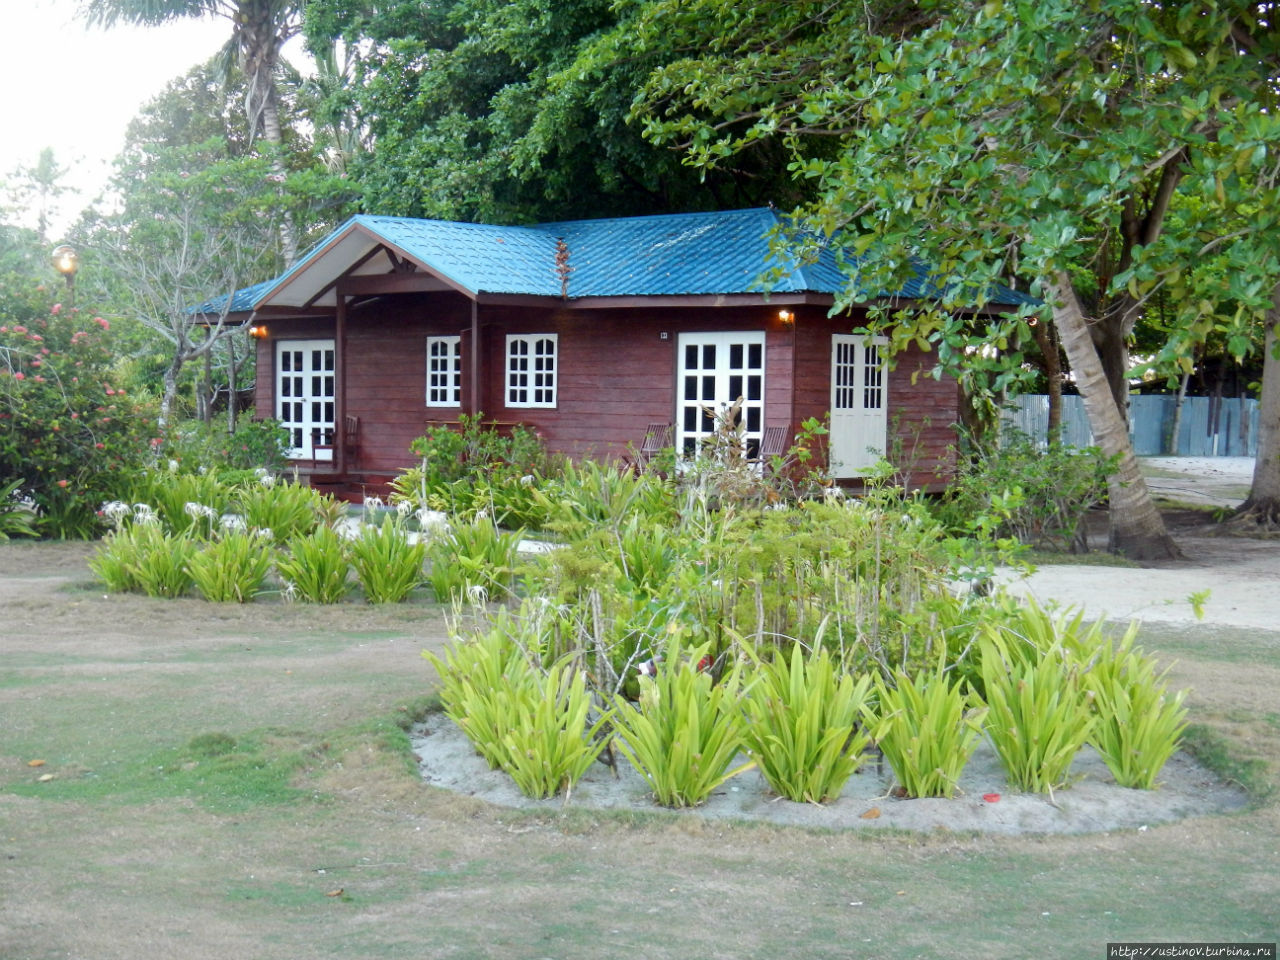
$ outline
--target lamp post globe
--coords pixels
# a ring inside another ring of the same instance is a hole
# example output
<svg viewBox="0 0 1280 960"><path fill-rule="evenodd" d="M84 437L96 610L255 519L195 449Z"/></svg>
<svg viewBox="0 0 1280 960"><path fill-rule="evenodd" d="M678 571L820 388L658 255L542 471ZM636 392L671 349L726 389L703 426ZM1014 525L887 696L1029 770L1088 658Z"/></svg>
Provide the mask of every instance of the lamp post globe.
<svg viewBox="0 0 1280 960"><path fill-rule="evenodd" d="M74 308L74 286L75 276L78 269L78 251L69 244L61 244L52 251L52 261L55 269L65 277L68 294L68 308Z"/></svg>

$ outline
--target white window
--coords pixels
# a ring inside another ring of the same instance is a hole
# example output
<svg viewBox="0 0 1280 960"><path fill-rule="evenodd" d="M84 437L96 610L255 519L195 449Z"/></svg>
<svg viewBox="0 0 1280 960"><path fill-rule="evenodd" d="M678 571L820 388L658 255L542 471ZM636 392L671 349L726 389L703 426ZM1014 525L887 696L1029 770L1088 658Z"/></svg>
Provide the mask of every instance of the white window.
<svg viewBox="0 0 1280 960"><path fill-rule="evenodd" d="M881 352L887 345L886 338L849 335L832 335L831 402L828 453L832 475L837 478L852 478L866 475L885 453L887 440L887 383Z"/></svg>
<svg viewBox="0 0 1280 960"><path fill-rule="evenodd" d="M430 336L426 338L427 356L427 376L426 405L436 407L460 407L461 389L461 337L456 336Z"/></svg>
<svg viewBox="0 0 1280 960"><path fill-rule="evenodd" d="M722 413L740 400L739 421L745 446L744 454L750 459L758 458L764 429L765 334L761 331L681 333L678 340L680 389L677 407L677 449L686 457L695 457L704 442L715 433L716 426L714 414Z"/></svg>
<svg viewBox="0 0 1280 960"><path fill-rule="evenodd" d="M309 459L316 455L315 446L327 446L331 449L319 451L319 459L331 459L335 416L335 342L328 340L278 341L276 345L276 415L289 434L289 449L287 456L291 459Z"/></svg>
<svg viewBox="0 0 1280 960"><path fill-rule="evenodd" d="M558 334L536 334L532 335L508 335L506 339L506 407L540 407L551 408L556 406L556 371Z"/></svg>

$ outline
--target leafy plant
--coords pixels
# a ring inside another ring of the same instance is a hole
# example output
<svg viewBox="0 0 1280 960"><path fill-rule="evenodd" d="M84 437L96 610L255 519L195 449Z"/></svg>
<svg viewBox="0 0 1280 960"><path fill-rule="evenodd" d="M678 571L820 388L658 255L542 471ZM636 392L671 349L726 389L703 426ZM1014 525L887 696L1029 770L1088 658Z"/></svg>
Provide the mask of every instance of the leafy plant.
<svg viewBox="0 0 1280 960"><path fill-rule="evenodd" d="M423 580L423 565L427 546L422 543L412 543L392 517L387 515L379 526L365 525L358 536L348 545L348 557L369 603L390 603L403 601Z"/></svg>
<svg viewBox="0 0 1280 960"><path fill-rule="evenodd" d="M244 521L250 529L270 531L275 542L284 542L296 536L308 534L315 530L328 514L327 502L333 499L308 486L290 482L274 482L264 477L264 481L241 488L235 499L236 505Z"/></svg>
<svg viewBox="0 0 1280 960"><path fill-rule="evenodd" d="M348 588L347 581L349 566L346 547L331 526L319 526L312 534L296 535L285 543L285 554L276 558L276 570L284 582L285 597L323 604L339 603L345 596Z"/></svg>
<svg viewBox="0 0 1280 960"><path fill-rule="evenodd" d="M24 482L21 478L5 484L0 484L0 541L6 541L16 536L23 537L35 537L37 533L34 524L35 516L18 498L17 492Z"/></svg>
<svg viewBox="0 0 1280 960"><path fill-rule="evenodd" d="M1103 643L1083 678L1097 719L1089 741L1103 758L1119 785L1141 789L1152 789L1163 766L1177 749L1187 725L1187 709L1182 705L1188 690L1168 694L1164 681L1167 671L1157 674L1154 660L1133 646L1137 626L1132 626L1117 644Z"/></svg>
<svg viewBox="0 0 1280 960"><path fill-rule="evenodd" d="M981 667L989 710L985 730L1006 771L1010 783L1023 791L1048 792L1065 784L1072 761L1089 738L1094 722L1085 704L1080 683L1081 666L1057 643L1036 657L1011 657L998 634L984 639L981 652Z"/></svg>
<svg viewBox="0 0 1280 960"><path fill-rule="evenodd" d="M212 542L191 556L189 563L189 573L196 587L205 598L212 602L247 602L260 592L265 578L271 567L272 555L269 544L258 533L230 532Z"/></svg>
<svg viewBox="0 0 1280 960"><path fill-rule="evenodd" d="M491 596L508 588L513 581L516 570L518 547L524 531L503 532L488 517L479 517L469 523L454 524L448 536L434 541L425 549L430 562L430 580L436 599L442 602L483 591L485 596Z"/></svg>
<svg viewBox="0 0 1280 960"><path fill-rule="evenodd" d="M154 535L146 524L128 524L108 533L88 562L89 568L106 589L112 592L140 592L142 587L136 574L136 565L142 550L151 548Z"/></svg>
<svg viewBox="0 0 1280 960"><path fill-rule="evenodd" d="M879 675L875 678L879 710L873 735L901 786L910 797L949 797L953 795L958 779L979 741L985 708L968 709L961 681L952 682L941 665L932 671L921 671L913 678L901 670L894 672L892 685ZM866 711L869 722L874 715Z"/></svg>
<svg viewBox="0 0 1280 960"><path fill-rule="evenodd" d="M215 472L199 473L183 472L176 470L150 470L140 477L133 493L135 498L152 506L156 514L170 533L183 534L190 532L203 537L211 536L217 528L220 517L229 511L233 491L227 484L223 483Z"/></svg>
<svg viewBox="0 0 1280 960"><path fill-rule="evenodd" d="M792 647L790 662L780 655L760 666L742 702L745 719L743 737L746 749L773 790L791 800L817 803L837 799L846 781L856 771L871 737L867 729L858 726L868 701L872 677L867 673L859 679L840 671L826 648L808 656L798 643Z"/></svg>
<svg viewBox="0 0 1280 960"><path fill-rule="evenodd" d="M552 666L545 676L535 676L534 682L512 686L503 740L506 752L503 768L526 796L543 798L570 791L599 755L608 740L598 736L612 716L606 711L591 724L592 696L587 686L585 673L568 658Z"/></svg>
<svg viewBox="0 0 1280 960"><path fill-rule="evenodd" d="M150 597L175 598L189 594L194 582L188 565L198 549L198 543L188 534L168 535L155 525L139 524L133 528L136 553L129 569L139 588Z"/></svg>
<svg viewBox="0 0 1280 960"><path fill-rule="evenodd" d="M656 677L641 677L638 709L621 697L614 698L614 722L618 747L649 784L659 805L678 807L694 806L703 802L718 785L755 765L753 761L729 769L742 745L741 718L736 706L741 686L741 670L735 663L717 683L707 669L700 669L709 648L703 645L685 653L674 643Z"/></svg>

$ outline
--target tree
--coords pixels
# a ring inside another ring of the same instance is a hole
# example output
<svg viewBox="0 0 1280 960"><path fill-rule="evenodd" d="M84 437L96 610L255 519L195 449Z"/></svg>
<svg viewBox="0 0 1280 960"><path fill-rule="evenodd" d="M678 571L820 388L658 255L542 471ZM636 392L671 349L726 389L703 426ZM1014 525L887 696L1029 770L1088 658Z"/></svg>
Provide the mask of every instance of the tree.
<svg viewBox="0 0 1280 960"><path fill-rule="evenodd" d="M722 208L799 199L803 192L786 176L781 148L771 146L768 157L747 156L724 169L705 172L688 167L677 152L648 143L628 117L634 94L651 70L678 56L680 37L673 33L645 50L600 51L593 44L602 36L629 38L625 23L636 7L603 0L570 0L549 4L542 0L448 0L427 4L411 0L373 4L350 0L312 0L307 9L306 31L312 51L319 53L337 37L360 56L354 66L355 86L327 102L367 123L370 151L350 166L363 191L366 209L387 214L510 222Z"/></svg>
<svg viewBox="0 0 1280 960"><path fill-rule="evenodd" d="M273 172L283 180L285 173L283 161L284 141L280 119L280 99L276 84L276 74L281 64L281 50L287 41L297 34L300 24L300 0L86 0L83 9L85 18L92 25L109 28L120 22L153 26L180 19L221 16L232 23L232 35L224 51L228 70L233 59L238 63L246 79L244 105L250 137L260 134L275 148ZM285 263L290 265L296 258L298 246L297 235L289 218L281 217L278 226Z"/></svg>
<svg viewBox="0 0 1280 960"><path fill-rule="evenodd" d="M24 206L34 206L37 218L36 232L41 243L46 245L49 240L49 220L57 208L57 199L69 189L61 182L67 173L67 168L58 164L51 147L45 147L40 151L35 165L18 167L13 173L14 181L8 185L15 202Z"/></svg>
<svg viewBox="0 0 1280 960"><path fill-rule="evenodd" d="M1249 236L1202 230L1223 220L1253 179L1269 170L1278 127L1271 105L1277 39L1260 4L1236 0L1213 4L1124 0L1016 2L798 2L787 4L660 0L646 5L646 19L655 31L671 16L697 17L705 32L701 52L655 72L639 109L651 137L684 145L695 162L710 167L765 138L787 143L792 173L816 184L818 200L801 208L796 237L837 245L850 279L841 306L890 287L923 262L935 273L938 310L893 312L897 340L943 341L953 329L947 308L982 300L992 283L1016 276L1044 297L1101 448L1119 464L1110 481L1111 549L1142 559L1178 555L1141 478L1113 384L1128 371L1122 347L1148 297L1185 277L1197 258L1222 246L1275 249L1276 223L1259 220ZM1179 191L1208 196L1202 220L1175 233L1168 230L1168 206ZM1218 311L1210 301L1174 301L1182 325ZM1259 257L1242 257L1270 290L1276 267ZM1082 269L1094 277L1092 292L1074 282Z"/></svg>

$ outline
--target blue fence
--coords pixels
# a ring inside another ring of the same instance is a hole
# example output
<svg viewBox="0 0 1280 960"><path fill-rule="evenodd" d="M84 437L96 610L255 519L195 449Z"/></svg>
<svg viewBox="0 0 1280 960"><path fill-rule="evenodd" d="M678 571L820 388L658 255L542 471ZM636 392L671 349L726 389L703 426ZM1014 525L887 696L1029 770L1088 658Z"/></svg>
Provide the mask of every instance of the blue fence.
<svg viewBox="0 0 1280 960"><path fill-rule="evenodd" d="M1180 425L1175 445L1171 437L1176 397L1161 395L1135 395L1130 398L1130 434L1137 455L1220 456L1256 456L1259 415L1258 400L1237 398L1191 397L1184 398ZM1046 437L1048 418L1048 396L1029 395L1016 398L1004 417L1005 422L1032 437L1042 440ZM1063 442L1073 446L1090 446L1093 442L1081 398L1073 395L1063 397Z"/></svg>

